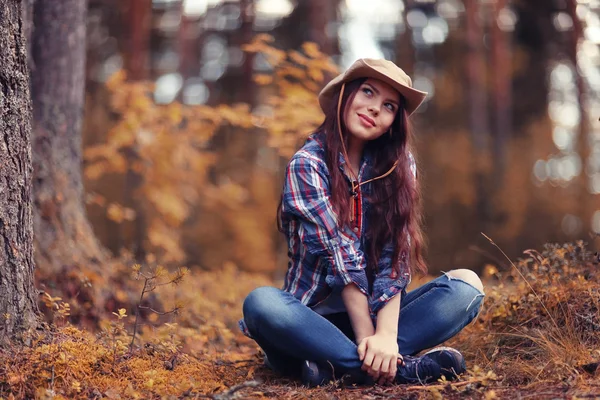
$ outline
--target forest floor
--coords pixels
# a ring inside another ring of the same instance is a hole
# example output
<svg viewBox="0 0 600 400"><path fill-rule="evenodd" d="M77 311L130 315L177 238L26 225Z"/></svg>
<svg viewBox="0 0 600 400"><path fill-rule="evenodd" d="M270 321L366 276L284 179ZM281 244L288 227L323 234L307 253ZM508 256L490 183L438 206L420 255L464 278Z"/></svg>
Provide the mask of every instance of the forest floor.
<svg viewBox="0 0 600 400"><path fill-rule="evenodd" d="M160 268L139 270L124 263L114 273L110 300L106 312L98 317L98 329L83 328L82 311L86 306L70 298L69 305L56 297L45 296L46 314L51 321L47 329L24 336L24 343L0 350L0 398L63 399L67 398L114 399L232 399L236 398L311 399L439 399L443 398L522 399L567 399L600 398L600 382L595 378L600 356L600 276L597 256L586 250L583 243L560 245L549 245L541 252L527 251L524 258L504 266L487 266L484 272L486 291L484 306L477 320L447 344L462 350L469 370L456 381L411 386L405 385L361 387L344 387L339 381L313 389L305 388L297 381L279 377L263 366L263 358L257 346L236 329L244 297L256 286L281 284L262 275L243 272L228 264L218 271L169 272ZM136 322L133 311L143 292L142 317ZM157 314L151 310L176 310L172 313ZM136 333L133 347L130 341L135 328Z"/></svg>

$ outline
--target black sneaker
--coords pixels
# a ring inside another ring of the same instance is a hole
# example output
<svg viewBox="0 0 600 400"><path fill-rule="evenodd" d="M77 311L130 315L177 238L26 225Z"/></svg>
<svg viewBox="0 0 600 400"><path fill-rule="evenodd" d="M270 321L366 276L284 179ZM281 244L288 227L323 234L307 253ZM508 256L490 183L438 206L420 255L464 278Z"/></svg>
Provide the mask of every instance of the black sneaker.
<svg viewBox="0 0 600 400"><path fill-rule="evenodd" d="M320 368L315 361L311 361L305 360L302 365L301 377L302 383L306 386L310 387L314 387L326 384L333 380L333 374L328 369Z"/></svg>
<svg viewBox="0 0 600 400"><path fill-rule="evenodd" d="M441 374L448 380L453 380L466 371L466 363L464 358L458 350L450 347L439 347L431 350L422 355L422 357L426 357L433 360L440 366Z"/></svg>
<svg viewBox="0 0 600 400"><path fill-rule="evenodd" d="M423 384L436 381L441 378L442 374L440 366L433 358L422 356L416 357L405 355L403 358L403 364L397 366L396 382L402 384Z"/></svg>

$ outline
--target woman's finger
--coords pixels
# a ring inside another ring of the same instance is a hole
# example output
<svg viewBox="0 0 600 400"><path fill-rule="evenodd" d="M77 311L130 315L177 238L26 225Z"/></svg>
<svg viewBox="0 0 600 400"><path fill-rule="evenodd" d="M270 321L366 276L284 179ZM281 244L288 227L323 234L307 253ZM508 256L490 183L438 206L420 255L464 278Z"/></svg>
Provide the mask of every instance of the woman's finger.
<svg viewBox="0 0 600 400"><path fill-rule="evenodd" d="M393 359L390 362L388 375L389 379L389 383L392 384L395 382L395 379L397 371L397 360Z"/></svg>
<svg viewBox="0 0 600 400"><path fill-rule="evenodd" d="M384 358L384 359L381 365L380 374L379 384L382 385L386 385L389 381L389 374L390 364L392 361L393 357L387 357L389 358Z"/></svg>
<svg viewBox="0 0 600 400"><path fill-rule="evenodd" d="M373 360L369 374L373 377L374 380L378 380L381 375L381 368L383 360L380 356L376 356Z"/></svg>
<svg viewBox="0 0 600 400"><path fill-rule="evenodd" d="M397 363L397 365L402 365L404 364L404 360L402 355L400 354L398 354Z"/></svg>
<svg viewBox="0 0 600 400"><path fill-rule="evenodd" d="M358 352L359 358L362 362L364 358L367 348L367 340L365 339L363 339L360 343L357 350Z"/></svg>
<svg viewBox="0 0 600 400"><path fill-rule="evenodd" d="M390 376L391 365L396 363L396 357L392 356L389 356L384 358L382 363L380 372L382 377L387 384L388 380L389 382Z"/></svg>
<svg viewBox="0 0 600 400"><path fill-rule="evenodd" d="M370 350L368 348L364 357L362 368L362 370L367 371L371 368L374 359L374 355L372 351L368 351Z"/></svg>
<svg viewBox="0 0 600 400"><path fill-rule="evenodd" d="M389 370L389 365L392 358L390 357L383 357L382 359L380 371L382 375L383 374L387 375Z"/></svg>

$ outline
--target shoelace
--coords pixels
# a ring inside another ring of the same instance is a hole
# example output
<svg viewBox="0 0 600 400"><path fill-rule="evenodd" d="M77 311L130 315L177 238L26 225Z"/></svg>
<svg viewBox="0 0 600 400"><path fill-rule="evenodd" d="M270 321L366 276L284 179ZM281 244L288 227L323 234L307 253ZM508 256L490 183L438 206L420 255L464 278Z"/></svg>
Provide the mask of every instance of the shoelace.
<svg viewBox="0 0 600 400"><path fill-rule="evenodd" d="M434 364L438 364L435 361L428 358L420 357L415 357L405 356L404 361L408 371L414 371L414 375L415 375L418 382L423 385L427 383L425 379L435 377L436 373ZM418 372L425 372L425 376L421 378L421 374ZM420 371L421 368L424 371Z"/></svg>

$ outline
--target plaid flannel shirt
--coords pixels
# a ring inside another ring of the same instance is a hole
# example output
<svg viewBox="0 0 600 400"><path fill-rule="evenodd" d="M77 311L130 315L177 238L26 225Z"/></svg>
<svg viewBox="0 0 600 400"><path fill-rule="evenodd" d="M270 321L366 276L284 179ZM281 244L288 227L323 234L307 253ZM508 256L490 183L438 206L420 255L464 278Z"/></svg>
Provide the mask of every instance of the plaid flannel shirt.
<svg viewBox="0 0 600 400"><path fill-rule="evenodd" d="M392 263L393 247L391 243L384 247L378 263L378 273L372 278L372 288L368 284L366 255L362 250L368 248L368 242L362 235L368 223L366 216L371 205L366 199L371 192L371 186L379 181L367 183L360 187L357 226L340 228L330 200L330 177L325 160L324 136L321 132L310 136L305 144L291 159L286 170L282 199L281 223L287 238L289 260L283 290L290 292L304 304L312 308L320 304L331 296L341 296L342 289L347 285L353 283L367 296L371 317L375 320L377 312L391 299L404 291L410 280L410 272L405 255L401 264L401 272L398 276L393 270ZM369 157L365 156L358 177L362 182L370 178ZM416 166L411 155L411 169L416 176ZM343 172L344 158L340 157L340 168ZM240 324L242 330L247 333L243 319Z"/></svg>

